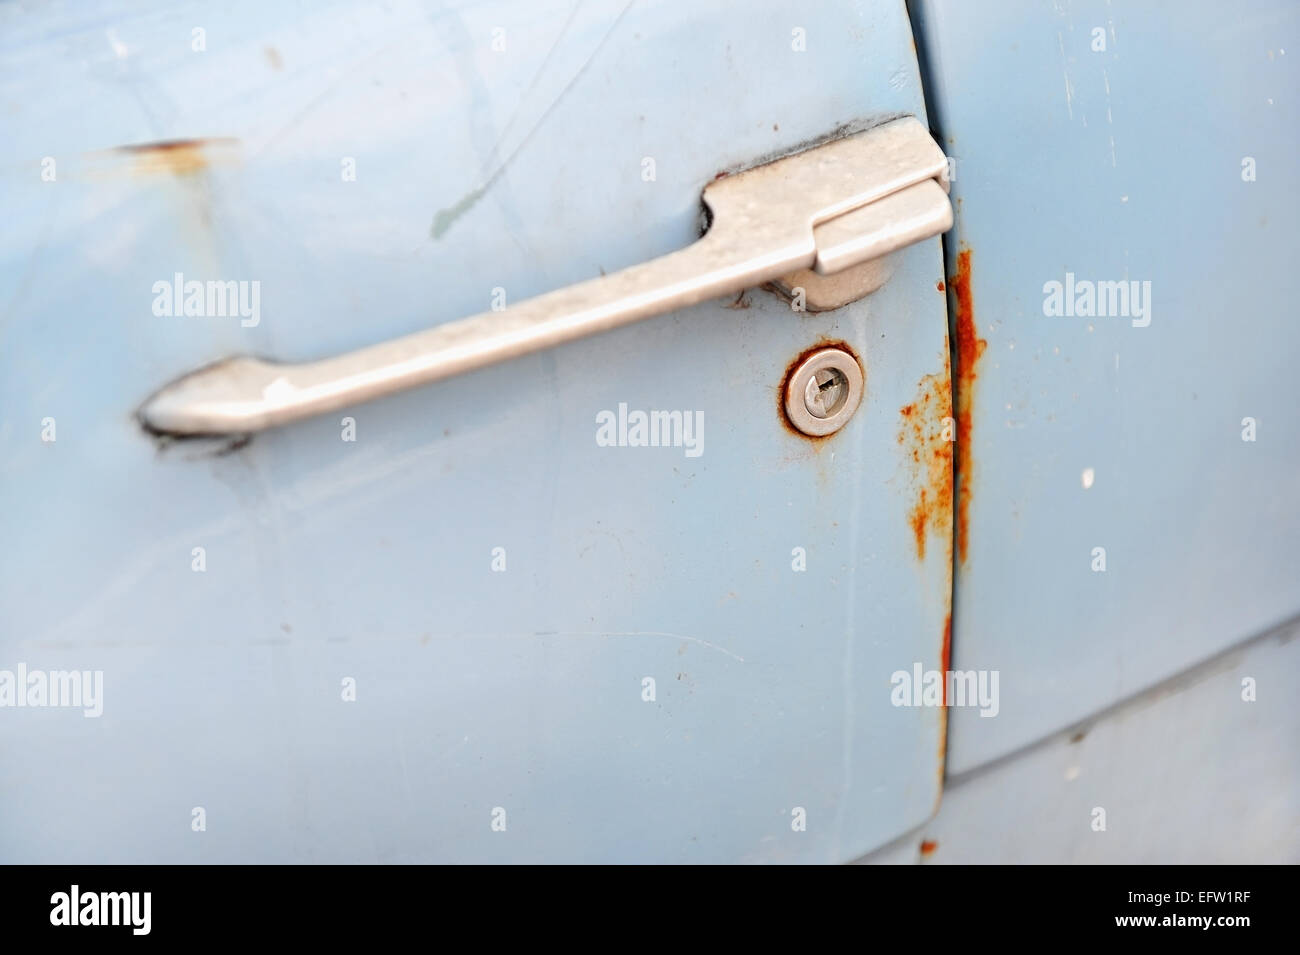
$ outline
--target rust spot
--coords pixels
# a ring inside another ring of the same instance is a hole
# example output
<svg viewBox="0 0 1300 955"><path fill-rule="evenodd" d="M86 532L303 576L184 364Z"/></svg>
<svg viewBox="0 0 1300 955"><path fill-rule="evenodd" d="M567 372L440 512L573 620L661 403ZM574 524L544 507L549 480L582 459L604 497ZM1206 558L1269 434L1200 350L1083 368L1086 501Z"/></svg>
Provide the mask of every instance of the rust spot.
<svg viewBox="0 0 1300 955"><path fill-rule="evenodd" d="M920 852L923 857L929 857L938 847L938 842L934 840L923 840L920 845Z"/></svg>
<svg viewBox="0 0 1300 955"><path fill-rule="evenodd" d="M265 57L270 67L276 71L280 71L283 66L283 60L280 54L276 48L272 46L267 46L264 50Z"/></svg>
<svg viewBox="0 0 1300 955"><path fill-rule="evenodd" d="M978 337L970 287L971 250L967 248L959 251L957 274L948 278L955 302L956 358L957 367L954 383L957 414L957 433L956 476L958 491L956 517L956 539L958 560L963 564L966 560L969 536L969 507L973 490L973 451L972 440L974 388L977 378L979 360L987 346L987 341Z"/></svg>
<svg viewBox="0 0 1300 955"><path fill-rule="evenodd" d="M191 175L203 171L213 163L233 158L234 150L240 141L233 138L204 138L198 139L173 140L121 146L114 151L132 158L132 166L135 171L145 174Z"/></svg>
<svg viewBox="0 0 1300 955"><path fill-rule="evenodd" d="M943 292L947 289L943 280L939 280L936 284L937 291Z"/></svg>
<svg viewBox="0 0 1300 955"><path fill-rule="evenodd" d="M928 538L933 534L940 542L950 543L952 535L953 505L953 445L954 431L949 374L946 366L943 372L924 376L920 381L916 398L900 409L901 425L897 440L904 450L904 464L910 472L910 483L916 490L907 516L914 538L918 559L925 560Z"/></svg>
<svg viewBox="0 0 1300 955"><path fill-rule="evenodd" d="M788 382L799 365L814 353L827 348L838 348L850 354L858 364L863 373L863 403L866 403L866 368L857 352L846 341L823 338L793 358L786 368L776 392L778 419L786 430L796 437L816 445L833 438L840 432L822 436L807 435L800 431L790 422L785 409L785 396Z"/></svg>

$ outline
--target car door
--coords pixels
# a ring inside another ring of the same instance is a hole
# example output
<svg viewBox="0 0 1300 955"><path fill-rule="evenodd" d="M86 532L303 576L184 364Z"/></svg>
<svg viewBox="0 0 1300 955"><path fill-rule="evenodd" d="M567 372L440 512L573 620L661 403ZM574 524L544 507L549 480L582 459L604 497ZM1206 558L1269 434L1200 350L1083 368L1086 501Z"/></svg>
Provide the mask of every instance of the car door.
<svg viewBox="0 0 1300 955"><path fill-rule="evenodd" d="M79 709L16 703L0 715L0 856L7 861L847 861L918 825L937 804L943 764L944 709L891 703L893 673L942 668L948 645L952 542L949 347L941 242L934 237L895 254L880 290L835 310L802 311L761 287L244 438L179 440L147 432L136 412L161 385L233 354L296 362L351 350L590 279L689 245L700 233L702 189L717 177L905 116L927 117L904 4L695 3L535 3L100 5L4 11L6 237L3 248L3 477L0 669L100 675L99 694ZM817 441L791 428L780 408L786 373L800 356L828 342L843 346L865 371L861 406L841 431ZM649 411L683 412L697 429L676 447L600 440L601 422ZM187 308L188 282L227 289L239 308Z"/></svg>
<svg viewBox="0 0 1300 955"><path fill-rule="evenodd" d="M1218 4L1003 3L987 8L944 0L920 0L911 7L926 62L932 119L955 166L956 228L948 235L949 270L960 273L965 296L954 317L969 339L957 368L957 400L966 421L955 598L955 667L1001 671L1000 718L984 719L972 708L955 709L948 772L966 774L1091 717L1300 614L1299 512L1288 493L1300 464L1300 414L1293 396L1292 363L1300 347L1288 288L1277 281L1295 255L1296 176L1295 40L1300 28L1294 3L1259 3L1225 30ZM1002 45L969 42L976 32L1008 41ZM1264 746L1253 735L1233 743L1236 750Z"/></svg>

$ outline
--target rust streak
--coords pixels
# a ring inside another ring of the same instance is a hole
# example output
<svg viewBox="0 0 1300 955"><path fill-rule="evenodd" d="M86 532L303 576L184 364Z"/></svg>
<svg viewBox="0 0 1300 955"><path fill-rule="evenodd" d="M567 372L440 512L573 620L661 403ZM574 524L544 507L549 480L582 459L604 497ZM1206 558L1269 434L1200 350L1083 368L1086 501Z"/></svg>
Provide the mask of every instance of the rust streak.
<svg viewBox="0 0 1300 955"><path fill-rule="evenodd" d="M946 763L947 733L949 722L948 674L951 668L952 617L950 612L946 615L942 640L940 673L942 678L942 706L940 710L939 731L938 789L940 800L943 792ZM951 565L951 549L949 555L949 565Z"/></svg>
<svg viewBox="0 0 1300 955"><path fill-rule="evenodd" d="M962 249L958 255L956 275L948 277L955 301L956 359L955 394L957 413L957 435L956 474L957 488L956 538L958 560L964 564L967 556L969 537L969 508L973 490L973 448L972 441L974 389L978 373L979 360L987 346L987 341L978 337L971 293L971 249Z"/></svg>
<svg viewBox="0 0 1300 955"><path fill-rule="evenodd" d="M941 655L941 672L944 676L943 685L943 705L946 709L948 705L948 685L947 674L951 668L951 636L952 632L951 619L951 612L946 617L945 621Z"/></svg>
<svg viewBox="0 0 1300 955"><path fill-rule="evenodd" d="M114 151L131 157L133 169L139 173L155 174L192 175L208 168L213 163L231 158L239 140L231 138L203 138L164 141L121 146Z"/></svg>

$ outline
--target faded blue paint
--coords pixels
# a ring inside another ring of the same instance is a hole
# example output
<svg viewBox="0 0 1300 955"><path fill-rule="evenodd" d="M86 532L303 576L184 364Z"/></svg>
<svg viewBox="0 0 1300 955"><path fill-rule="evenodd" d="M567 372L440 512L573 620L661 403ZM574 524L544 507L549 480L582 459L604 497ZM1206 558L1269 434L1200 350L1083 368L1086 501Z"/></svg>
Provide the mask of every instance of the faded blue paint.
<svg viewBox="0 0 1300 955"><path fill-rule="evenodd" d="M0 712L0 859L7 861L848 860L923 822L938 797L940 713L889 705L889 673L937 661L950 584L943 546L917 562L905 513L913 490L896 441L899 413L924 375L942 371L946 327L938 240L907 251L885 290L835 314L798 316L765 292L749 292L747 310L716 302L355 410L357 442L340 441L340 415L282 429L223 456L184 443L158 451L131 418L151 390L193 367L238 351L294 360L329 354L483 310L498 286L514 301L683 246L696 235L701 187L718 172L856 123L924 111L902 4L789 5L768 0L745 7L697 2L684 20L658 5L528 3L281 7L177 3L0 9L0 94L4 102L0 323L0 667L103 669L103 718L40 708ZM850 427L816 449L778 423L776 391L787 362L822 336L847 339L865 355L868 398ZM705 454L596 447L595 414L618 405L701 411ZM261 282L261 322L154 316L152 286L174 275ZM122 144L232 136L237 144L200 149L204 169L146 172ZM435 215L484 190L434 238ZM807 548L808 572L791 572L791 548ZM357 702L340 702L341 678L357 679ZM492 547L507 548L507 572L491 573ZM191 548L206 547L207 572L191 572ZM642 677L657 678L658 701L641 701ZM489 830L495 806L508 810L506 834ZM190 831L193 806L207 809L207 832ZM807 832L791 832L792 808L807 808ZM792 28L806 29L808 53L791 51ZM57 419L57 442L39 440L44 417ZM206 52L191 51L192 27L206 29ZM39 178L45 156L57 160L56 182ZM495 26L505 28L506 54L490 49ZM356 159L357 182L341 181L344 158ZM656 182L641 180L645 156L656 159Z"/></svg>

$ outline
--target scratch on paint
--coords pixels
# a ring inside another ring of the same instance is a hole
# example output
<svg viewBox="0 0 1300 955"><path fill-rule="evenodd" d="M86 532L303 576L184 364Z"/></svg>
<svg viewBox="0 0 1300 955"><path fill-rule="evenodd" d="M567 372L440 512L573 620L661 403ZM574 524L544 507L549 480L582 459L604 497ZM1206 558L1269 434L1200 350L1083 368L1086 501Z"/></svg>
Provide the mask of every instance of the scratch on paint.
<svg viewBox="0 0 1300 955"><path fill-rule="evenodd" d="M432 237L436 240L446 233L459 217L475 205L501 177L516 157L528 144L550 115L586 72L620 24L635 0L629 0L587 58L556 97L546 108L536 122L515 148L498 166L482 185L473 189L451 206L437 211L431 231Z"/></svg>
<svg viewBox="0 0 1300 955"><path fill-rule="evenodd" d="M1058 44L1062 59L1062 66L1068 111L1070 119L1073 119L1072 101L1073 97L1073 88L1068 73L1068 62L1065 51L1062 32L1058 31Z"/></svg>
<svg viewBox="0 0 1300 955"><path fill-rule="evenodd" d="M537 631L536 636L589 636L614 637L658 636L691 642L719 652L739 662L744 663L744 658L730 651L725 648L693 636L669 632L651 631L629 631L625 632L603 631Z"/></svg>
<svg viewBox="0 0 1300 955"><path fill-rule="evenodd" d="M1116 167L1116 162L1115 141L1113 133L1113 123L1110 94L1111 94L1107 70L1103 66L1103 78L1105 89L1107 104L1107 115L1108 127L1111 127L1112 131L1109 137L1110 152L1110 156L1113 168Z"/></svg>

